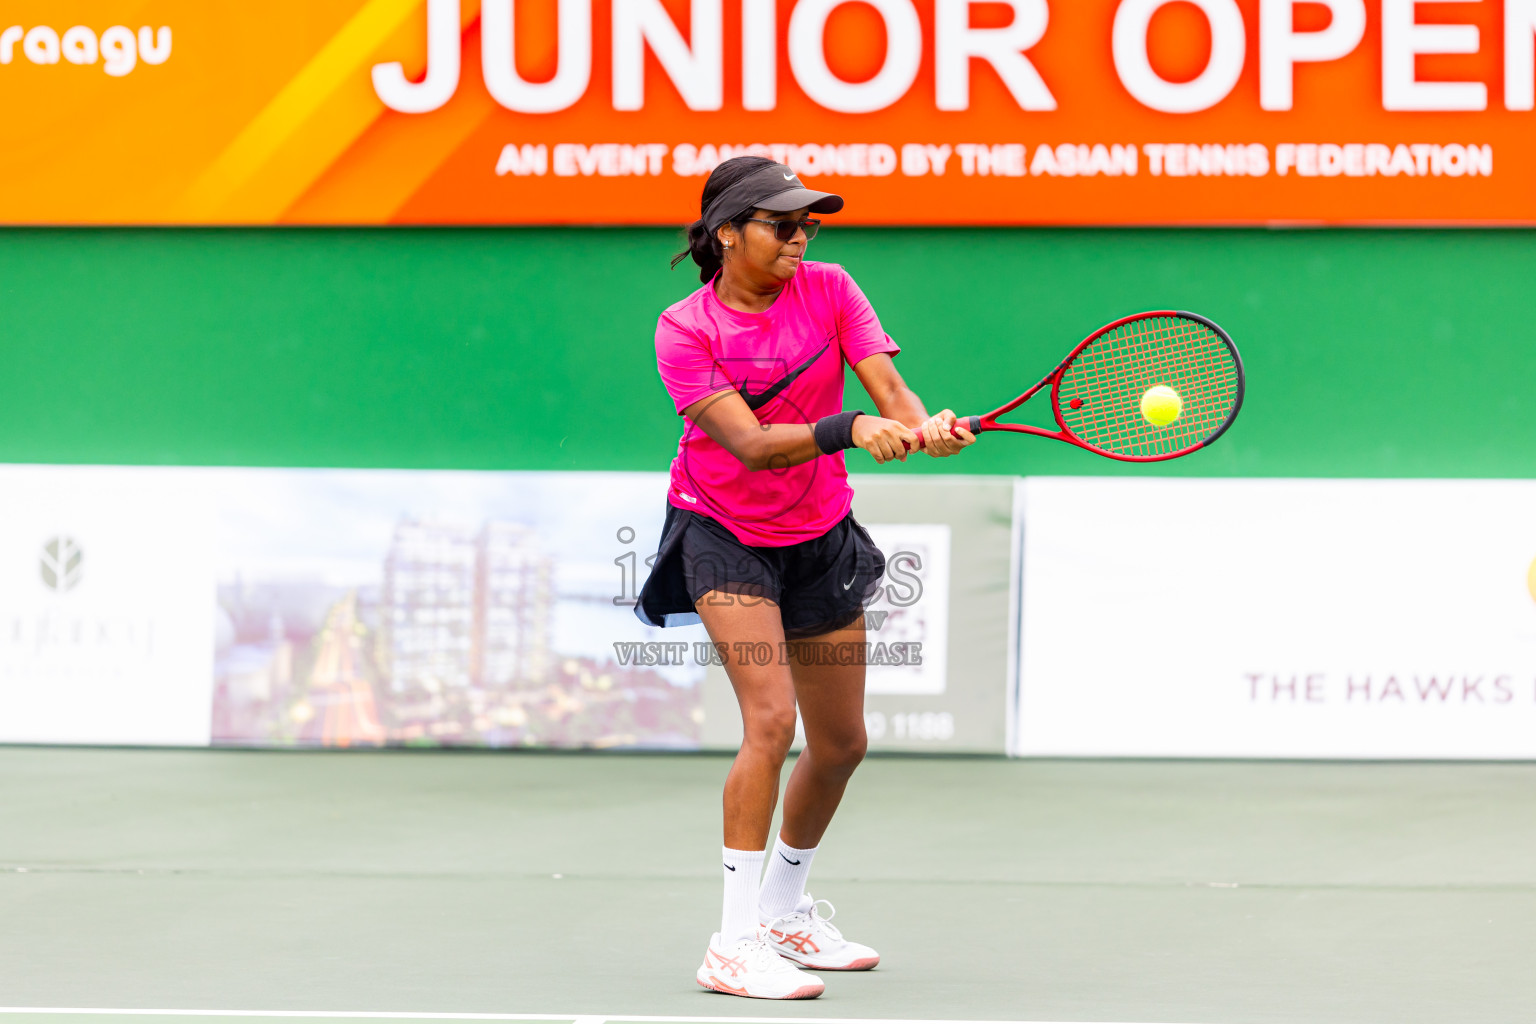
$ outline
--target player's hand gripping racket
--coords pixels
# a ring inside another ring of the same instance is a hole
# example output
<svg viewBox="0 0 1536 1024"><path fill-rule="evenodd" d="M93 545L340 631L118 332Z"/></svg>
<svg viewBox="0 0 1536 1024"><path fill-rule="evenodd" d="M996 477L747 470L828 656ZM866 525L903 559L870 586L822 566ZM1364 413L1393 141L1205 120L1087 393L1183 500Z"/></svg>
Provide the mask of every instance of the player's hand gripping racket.
<svg viewBox="0 0 1536 1024"><path fill-rule="evenodd" d="M1244 374L1239 354L1228 333L1207 318L1189 312L1161 311L1132 315L1106 325L1078 344L1056 368L1017 398L981 416L961 417L955 423L977 434L984 431L1009 431L1059 439L1116 460L1147 462L1172 459L1207 447L1231 426L1241 406L1244 392ZM1048 386L1058 430L997 421L997 417L1017 408Z"/></svg>

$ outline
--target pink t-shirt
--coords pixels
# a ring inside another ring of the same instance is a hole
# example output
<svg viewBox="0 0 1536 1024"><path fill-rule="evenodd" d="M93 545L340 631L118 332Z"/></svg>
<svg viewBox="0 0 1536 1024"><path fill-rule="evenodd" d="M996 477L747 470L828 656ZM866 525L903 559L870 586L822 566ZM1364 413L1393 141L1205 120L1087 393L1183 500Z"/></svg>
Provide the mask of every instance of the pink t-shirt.
<svg viewBox="0 0 1536 1024"><path fill-rule="evenodd" d="M899 353L858 286L840 265L806 261L765 313L746 313L725 306L710 283L667 309L659 318L656 339L658 370L678 412L706 396L733 390L742 394L761 423L807 423L843 411L844 363L851 366L875 353ZM842 451L791 467L751 471L688 418L671 469L669 500L673 505L717 519L745 544L770 547L786 546L822 536L848 513L852 498Z"/></svg>

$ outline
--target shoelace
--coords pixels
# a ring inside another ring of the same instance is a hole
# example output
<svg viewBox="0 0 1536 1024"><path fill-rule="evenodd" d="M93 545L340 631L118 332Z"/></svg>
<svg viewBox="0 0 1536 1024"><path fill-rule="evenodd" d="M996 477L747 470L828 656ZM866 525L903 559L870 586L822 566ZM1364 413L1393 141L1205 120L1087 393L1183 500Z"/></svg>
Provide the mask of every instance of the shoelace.
<svg viewBox="0 0 1536 1024"><path fill-rule="evenodd" d="M814 900L810 908L805 912L794 911L779 916L768 922L764 929L764 935L771 935L775 930L783 934L784 929L776 926L792 918L806 918L812 933L822 932L839 942L843 940L840 930L830 922L836 912L835 908L827 899ZM818 908L822 904L828 908L825 916L819 915Z"/></svg>
<svg viewBox="0 0 1536 1024"><path fill-rule="evenodd" d="M747 967L755 972L776 972L776 970L794 970L794 965L784 959L768 940L768 932L764 931L759 935L755 935L740 946L740 960L745 961Z"/></svg>
<svg viewBox="0 0 1536 1024"><path fill-rule="evenodd" d="M759 936L749 941L743 948L743 954L749 968L755 972L769 972L793 969L792 965L779 956L765 937Z"/></svg>

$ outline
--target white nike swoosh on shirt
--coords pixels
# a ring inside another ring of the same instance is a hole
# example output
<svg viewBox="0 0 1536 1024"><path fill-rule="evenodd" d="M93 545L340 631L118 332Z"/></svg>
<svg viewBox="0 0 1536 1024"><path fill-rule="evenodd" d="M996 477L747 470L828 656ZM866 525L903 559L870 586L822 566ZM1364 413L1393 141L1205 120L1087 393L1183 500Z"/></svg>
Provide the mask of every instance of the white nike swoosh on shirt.
<svg viewBox="0 0 1536 1024"><path fill-rule="evenodd" d="M845 590L849 589L858 576L853 577L846 583L842 585Z"/></svg>

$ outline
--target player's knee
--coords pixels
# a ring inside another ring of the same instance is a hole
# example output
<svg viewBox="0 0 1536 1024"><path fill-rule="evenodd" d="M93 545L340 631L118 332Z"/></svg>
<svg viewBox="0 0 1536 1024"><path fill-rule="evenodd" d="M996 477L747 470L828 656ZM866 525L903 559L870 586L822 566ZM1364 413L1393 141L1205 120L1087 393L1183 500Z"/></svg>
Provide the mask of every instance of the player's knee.
<svg viewBox="0 0 1536 1024"><path fill-rule="evenodd" d="M794 706L764 709L746 717L744 741L781 760L786 757L795 737L797 719Z"/></svg>
<svg viewBox="0 0 1536 1024"><path fill-rule="evenodd" d="M812 751L813 761L819 769L838 774L850 774L863 760L867 752L867 735L862 728L856 731L819 743Z"/></svg>

